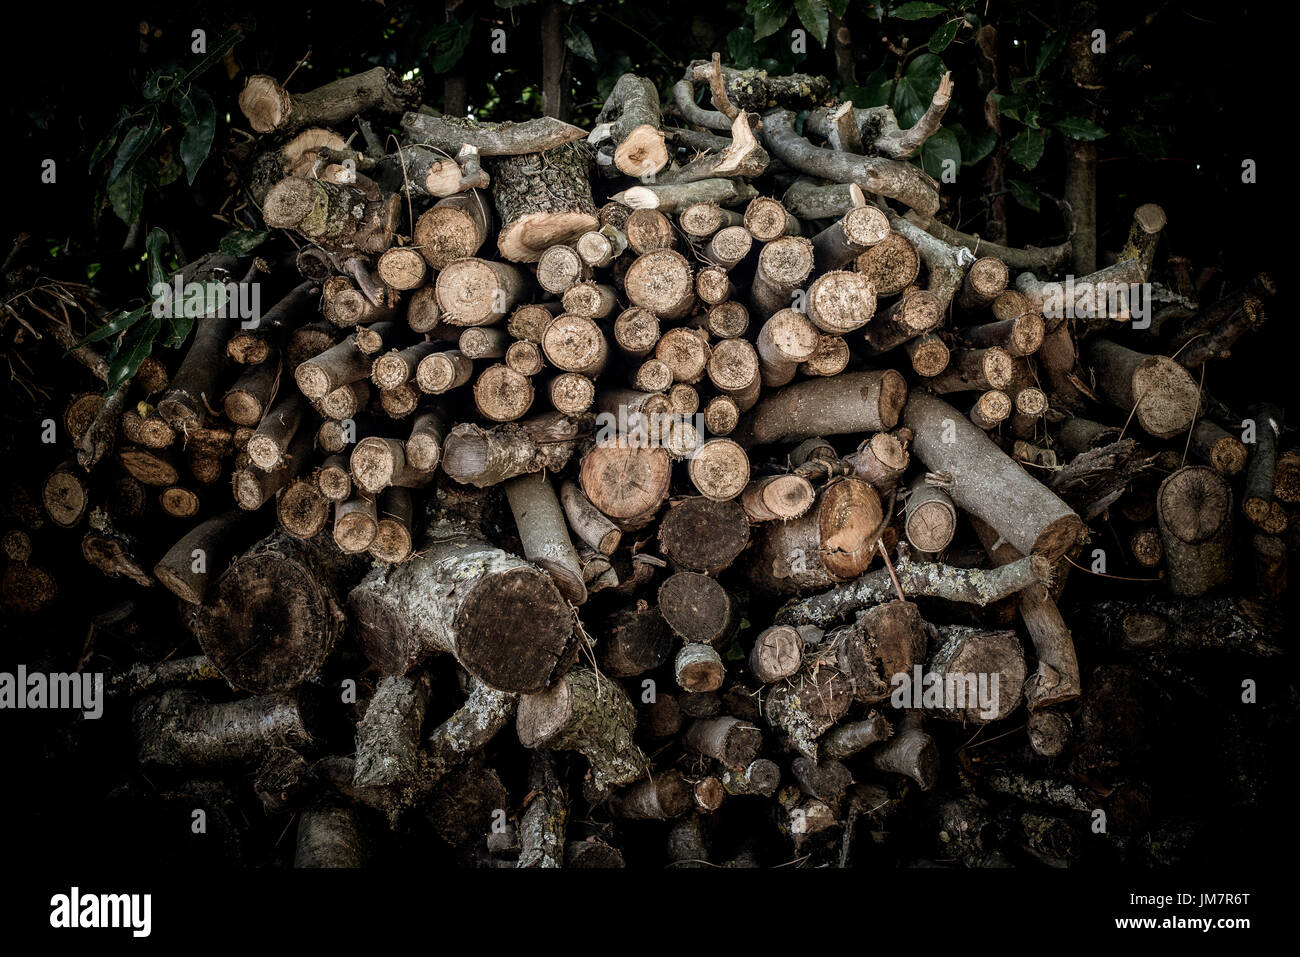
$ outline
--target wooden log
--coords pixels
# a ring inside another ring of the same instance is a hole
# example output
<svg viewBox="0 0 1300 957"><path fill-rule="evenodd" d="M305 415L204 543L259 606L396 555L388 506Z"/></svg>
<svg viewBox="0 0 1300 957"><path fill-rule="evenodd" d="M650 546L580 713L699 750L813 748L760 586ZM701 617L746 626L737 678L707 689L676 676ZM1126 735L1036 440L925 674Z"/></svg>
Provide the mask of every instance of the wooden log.
<svg viewBox="0 0 1300 957"><path fill-rule="evenodd" d="M416 369L416 384L423 393L440 394L464 385L471 379L473 371L473 362L458 349L454 349L432 354L422 359Z"/></svg>
<svg viewBox="0 0 1300 957"><path fill-rule="evenodd" d="M691 312L695 304L694 279L690 265L681 254L669 249L658 249L639 256L629 268L624 279L624 289L629 300L635 305L643 307L661 319L683 319Z"/></svg>
<svg viewBox="0 0 1300 957"><path fill-rule="evenodd" d="M538 472L515 477L504 483L505 492L518 529L524 556L550 574L561 594L576 606L585 602L587 594L578 557L569 535L569 530L555 492L545 474Z"/></svg>
<svg viewBox="0 0 1300 957"><path fill-rule="evenodd" d="M590 761L593 786L598 791L630 783L644 776L649 762L633 739L636 712L625 693L614 681L601 681L594 671L581 667L566 674L550 689L521 696L516 722L520 743L530 749L577 750Z"/></svg>
<svg viewBox="0 0 1300 957"><path fill-rule="evenodd" d="M1087 533L1083 523L1073 511L1002 452L967 419L942 400L927 395L913 394L902 411L902 423L915 433L912 449L931 472L944 473L953 481L948 491L956 504L994 527L1005 539L1024 554L1041 553L1055 561ZM944 442L945 436L955 437L955 441Z"/></svg>
<svg viewBox="0 0 1300 957"><path fill-rule="evenodd" d="M870 280L878 297L897 295L917 280L920 269L920 257L915 248L901 233L892 230L889 234L856 257L854 268Z"/></svg>
<svg viewBox="0 0 1300 957"><path fill-rule="evenodd" d="M1247 464L1247 451L1244 443L1208 419L1203 418L1198 420L1192 431L1190 450L1193 456L1203 463L1210 465L1226 476L1237 475Z"/></svg>
<svg viewBox="0 0 1300 957"><path fill-rule="evenodd" d="M798 518L807 512L815 500L815 491L810 481L803 476L791 474L781 474L761 477L749 482L739 498L740 502L750 520L754 522L785 521Z"/></svg>
<svg viewBox="0 0 1300 957"><path fill-rule="evenodd" d="M674 382L688 385L700 381L708 367L711 351L707 338L707 333L690 327L678 327L664 332L655 348L655 358L667 365L672 371Z"/></svg>
<svg viewBox="0 0 1300 957"><path fill-rule="evenodd" d="M1243 513L1256 527L1267 534L1278 534L1285 530L1288 520L1286 513L1274 499L1277 447L1284 420L1282 411L1272 404L1263 403L1250 406L1246 415L1255 422L1255 443L1247 468L1242 505Z"/></svg>
<svg viewBox="0 0 1300 957"><path fill-rule="evenodd" d="M1161 483L1157 496L1157 514L1165 556L1168 584L1172 593L1181 597L1195 597L1231 580L1233 568L1232 541L1232 491L1218 471L1201 466L1190 466L1172 473Z"/></svg>
<svg viewBox="0 0 1300 957"><path fill-rule="evenodd" d="M788 384L796 374L799 364L811 358L820 344L820 335L817 328L805 314L787 307L771 315L760 330L755 344L761 368L761 384L770 388Z"/></svg>
<svg viewBox="0 0 1300 957"><path fill-rule="evenodd" d="M830 585L857 577L867 569L884 519L879 497L869 484L857 478L842 478L821 489L814 505L799 518L787 522L762 524L754 531L754 557L746 565L746 573L756 586L780 594L790 594Z"/></svg>
<svg viewBox="0 0 1300 957"><path fill-rule="evenodd" d="M759 254L757 267L750 290L750 301L758 315L768 317L792 305L795 290L803 286L811 272L814 264L813 248L809 240L796 236L782 236L764 244Z"/></svg>
<svg viewBox="0 0 1300 957"><path fill-rule="evenodd" d="M812 238L816 267L819 272L843 269L853 263L870 248L883 241L890 233L889 221L883 212L874 206L863 205L849 209L835 222Z"/></svg>
<svg viewBox="0 0 1300 957"><path fill-rule="evenodd" d="M957 528L957 513L951 499L942 487L929 484L925 475L919 475L911 484L905 510L904 529L909 542L922 553L937 553L943 551L951 542Z"/></svg>
<svg viewBox="0 0 1300 957"><path fill-rule="evenodd" d="M473 392L475 406L484 417L494 422L506 422L516 420L525 414L531 406L534 398L534 389L530 379L500 362L485 369L474 383Z"/></svg>
<svg viewBox="0 0 1300 957"><path fill-rule="evenodd" d="M658 591L658 608L660 614L673 632L688 642L700 642L716 646L723 644L734 634L740 624L735 599L710 576L694 572L678 572L666 578Z"/></svg>
<svg viewBox="0 0 1300 957"><path fill-rule="evenodd" d="M497 239L498 249L506 259L517 262L535 262L548 246L576 241L581 235L598 227L587 175L588 152L585 146L570 144L546 152L512 156L497 161L492 168L492 195L501 225Z"/></svg>
<svg viewBox="0 0 1300 957"><path fill-rule="evenodd" d="M834 377L807 381L788 386L764 398L744 416L734 436L742 447L803 440L814 436L890 430L895 426L907 400L907 385L902 376L893 370L842 373Z"/></svg>
<svg viewBox="0 0 1300 957"><path fill-rule="evenodd" d="M728 438L714 438L697 447L690 458L688 472L692 483L699 492L707 498L719 501L736 498L748 484L750 471L748 456L738 444Z"/></svg>
<svg viewBox="0 0 1300 957"><path fill-rule="evenodd" d="M345 625L340 590L352 572L352 565L318 539L306 543L276 531L239 556L209 587L203 604L195 609L188 622L205 653L232 686L257 694L289 690L314 676L329 654Z"/></svg>
<svg viewBox="0 0 1300 957"><path fill-rule="evenodd" d="M795 628L782 625L776 625L766 629L757 636L748 657L749 672L763 684L770 684L794 675L801 667L804 648L803 638Z"/></svg>
<svg viewBox="0 0 1300 957"><path fill-rule="evenodd" d="M731 270L747 258L753 247L753 237L747 229L739 224L724 227L714 234L704 248L703 254L706 261L723 269Z"/></svg>
<svg viewBox="0 0 1300 957"><path fill-rule="evenodd" d="M278 402L266 415L248 441L246 451L253 464L264 471L272 471L280 467L307 410L307 404L301 395L290 394Z"/></svg>
<svg viewBox="0 0 1300 957"><path fill-rule="evenodd" d="M435 290L443 322L455 326L493 325L505 319L518 301L524 289L524 279L519 269L508 264L485 259L459 258L442 267L435 283Z"/></svg>
<svg viewBox="0 0 1300 957"><path fill-rule="evenodd" d="M722 686L725 677L726 669L718 652L710 645L698 642L687 642L680 650L674 662L674 676L679 686L686 691L695 693L715 691Z"/></svg>
<svg viewBox="0 0 1300 957"><path fill-rule="evenodd" d="M868 354L880 355L937 328L943 321L943 306L938 297L925 289L907 292L886 310L873 316L866 326L864 336Z"/></svg>
<svg viewBox="0 0 1300 957"><path fill-rule="evenodd" d="M1189 430L1200 409L1201 399L1199 386L1183 367L1162 356L1148 356L1099 337L1093 337L1084 344L1084 355L1096 373L1100 390L1125 416L1135 411L1135 418L1144 431L1157 438L1171 438Z"/></svg>
<svg viewBox="0 0 1300 957"><path fill-rule="evenodd" d="M435 650L452 654L468 672L501 691L533 692L549 686L571 663L572 629L567 605L545 572L478 539L472 529L445 519L429 527L418 554L402 564L374 568L348 596L363 652L385 674L406 674ZM520 629L509 624L518 607L530 608L530 629Z"/></svg>
<svg viewBox="0 0 1300 957"><path fill-rule="evenodd" d="M660 551L677 568L716 576L731 565L749 543L749 528L745 510L734 500L717 501L703 496L676 501L667 511L659 524L658 535Z"/></svg>
<svg viewBox="0 0 1300 957"><path fill-rule="evenodd" d="M511 422L484 429L471 423L462 423L455 426L447 436L443 448L443 470L457 482L483 487L498 484L516 476L543 470L558 472L563 469L573 452L576 438L588 427L584 420L566 417L559 412L541 413L521 422Z"/></svg>
<svg viewBox="0 0 1300 957"><path fill-rule="evenodd" d="M309 399L318 401L338 388L369 376L373 364L370 358L358 348L354 339L348 339L301 363L294 369L294 377L300 391Z"/></svg>

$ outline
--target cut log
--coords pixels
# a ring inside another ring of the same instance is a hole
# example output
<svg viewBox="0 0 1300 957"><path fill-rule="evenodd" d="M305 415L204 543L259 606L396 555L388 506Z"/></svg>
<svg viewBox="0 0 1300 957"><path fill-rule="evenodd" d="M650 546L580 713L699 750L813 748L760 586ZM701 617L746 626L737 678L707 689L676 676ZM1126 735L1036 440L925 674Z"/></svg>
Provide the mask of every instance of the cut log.
<svg viewBox="0 0 1300 957"><path fill-rule="evenodd" d="M931 472L946 474L952 480L948 491L955 503L994 527L1005 539L1024 554L1040 553L1055 561L1087 533L1082 521L1069 507L1016 464L963 416L942 400L929 395L913 394L902 411L902 422L915 433L912 448Z"/></svg>
<svg viewBox="0 0 1300 957"><path fill-rule="evenodd" d="M492 194L501 225L497 240L499 250L506 259L517 262L535 262L544 250L552 245L572 242L598 226L587 176L588 153L585 146L571 144L546 152L507 157L497 161L492 170ZM479 145L484 155L491 155Z"/></svg>
<svg viewBox="0 0 1300 957"><path fill-rule="evenodd" d="M786 387L764 398L744 416L735 436L741 447L800 441L814 436L885 431L895 426L907 400L907 385L903 377L894 370L847 372L831 378L811 380Z"/></svg>
<svg viewBox="0 0 1300 957"><path fill-rule="evenodd" d="M1157 513L1164 550L1168 584L1172 593L1182 597L1196 597L1217 586L1230 581L1233 569L1232 540L1232 491L1218 471L1201 466L1189 466L1173 473L1162 482L1157 495Z"/></svg>

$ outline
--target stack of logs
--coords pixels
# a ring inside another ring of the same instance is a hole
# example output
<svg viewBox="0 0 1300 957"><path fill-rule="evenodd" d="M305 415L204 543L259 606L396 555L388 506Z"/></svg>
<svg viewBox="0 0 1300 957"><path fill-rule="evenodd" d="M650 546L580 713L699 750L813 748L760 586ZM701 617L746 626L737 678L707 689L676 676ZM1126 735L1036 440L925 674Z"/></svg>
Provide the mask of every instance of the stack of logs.
<svg viewBox="0 0 1300 957"><path fill-rule="evenodd" d="M856 820L877 836L906 797L941 782L934 724L993 725L990 737L1027 726L1028 753L1066 765L1088 684L1059 604L1068 577L1102 570L1085 544L1106 520L1112 573L1150 578L1177 601L1107 604L1101 625L1128 647L1195 642L1198 622L1236 615L1235 648L1272 649L1256 608L1228 592L1243 558L1253 559L1257 598L1275 599L1284 587L1289 517L1300 497L1300 453L1284 450L1279 409L1231 410L1201 388L1201 368L1262 322L1272 284L1266 276L1203 309L1184 263L1148 296L1149 329L1124 297L1069 310L1053 284L1070 247L999 248L940 223L938 184L909 159L938 127L952 93L947 77L917 125L901 130L888 109L825 104L827 80L693 64L665 109L649 80L623 75L590 133L551 118L494 125L439 115L380 68L298 95L265 76L250 79L239 104L261 141L248 180L268 227L291 234L298 276L285 281L285 264L212 255L183 269L184 282L280 283L287 290L258 318L204 316L178 369L150 358L114 396L78 395L64 417L76 454L48 478L41 496L49 522L85 531L82 552L103 573L175 593L202 654L117 674L113 686L133 697L140 762L181 775L247 765L269 813L298 812L298 865L361 864L375 809L395 828L422 814L472 863L493 866L618 866L635 821L665 821L662 863L846 861ZM353 740L329 739L305 696L345 645L365 654ZM1076 283L1106 290L1149 282L1165 214L1139 207L1117 260ZM756 796L769 798L786 857L763 856L757 840L711 846L720 818ZM28 609L52 597L55 583L33 563L27 530L6 533L5 600ZM920 670L957 681L998 677L996 701L893 701L897 677ZM354 150L342 135L357 114L401 113L402 148ZM164 554L141 554L131 528L154 518L153 502L187 527ZM485 747L497 754L529 755L517 782L488 763ZM216 679L247 695L231 702L183 685ZM974 814L961 800L938 805L946 815ZM456 673L463 703L438 678ZM43 520L26 502L26 528ZM797 109L813 109L800 136Z"/></svg>

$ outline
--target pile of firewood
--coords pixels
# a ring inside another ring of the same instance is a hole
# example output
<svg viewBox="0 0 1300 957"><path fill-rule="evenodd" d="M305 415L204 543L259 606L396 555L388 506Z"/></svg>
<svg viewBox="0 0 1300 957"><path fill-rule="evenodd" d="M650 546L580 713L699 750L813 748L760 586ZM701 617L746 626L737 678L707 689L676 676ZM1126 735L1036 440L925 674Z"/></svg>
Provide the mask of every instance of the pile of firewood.
<svg viewBox="0 0 1300 957"><path fill-rule="evenodd" d="M419 104L420 90L378 68L299 94L262 75L248 80L239 105L258 138L247 164L247 186L285 259L208 255L182 269L181 283L260 283L269 307L255 318L203 316L177 369L152 358L113 396L78 395L62 423L77 447L41 493L48 521L84 532L84 558L103 573L174 593L202 653L114 675L114 692L132 699L139 762L180 779L245 766L268 813L298 812L296 863L306 866L363 862L376 809L396 829L423 815L470 863L523 866L619 866L642 821L664 821L658 863L846 862L856 831L879 838L916 792L944 791L933 807L956 860L998 863L966 766L949 768L937 725L1020 738L1019 763L983 773L980 785L1048 810L1019 840L1037 860L1064 860L1059 827L1084 829L1097 807L1124 821L1132 792L1086 776L1108 766L1089 723L1089 694L1128 695L1125 674L1087 674L1059 606L1068 579L1098 573L1150 578L1157 600L1104 602L1085 626L1093 640L1146 651L1205 645L1274 654L1267 603L1284 589L1290 511L1300 497L1300 454L1285 451L1278 408L1230 409L1204 390L1200 369L1261 323L1272 286L1266 275L1204 307L1186 262L1152 276L1165 213L1142 205L1115 261L1073 284L1104 295L1064 302L1057 286L1070 246L1002 248L939 222L940 185L911 160L939 126L953 90L947 76L917 125L901 130L889 109L828 104L826 79L723 69L717 60L693 65L665 105L649 80L623 75L590 132L550 118L512 124L454 119ZM33 563L26 530L5 534L7 604L32 609L53 598L56 582ZM925 673L950 686L997 677L992 706L914 695L897 708L898 676ZM187 528L164 554L145 554L133 529L159 521L153 501ZM719 824L749 802L740 831L789 836L779 859ZM337 688L326 663L359 649L371 666ZM375 136L371 122L400 115L401 140ZM338 711L354 718L343 737L327 729ZM1143 304L1107 291L1146 288ZM86 348L77 357L103 375L102 361ZM359 116L364 148L344 138Z"/></svg>

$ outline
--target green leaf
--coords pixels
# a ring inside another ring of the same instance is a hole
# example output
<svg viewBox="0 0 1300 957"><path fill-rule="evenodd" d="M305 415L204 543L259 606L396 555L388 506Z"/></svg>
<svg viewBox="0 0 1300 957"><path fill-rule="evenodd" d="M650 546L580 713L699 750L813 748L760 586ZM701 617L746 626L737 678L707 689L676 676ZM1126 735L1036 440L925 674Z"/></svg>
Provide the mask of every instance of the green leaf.
<svg viewBox="0 0 1300 957"><path fill-rule="evenodd" d="M961 22L960 18L948 21L936 29L930 38L928 46L930 51L936 54L941 53L948 48L956 35Z"/></svg>
<svg viewBox="0 0 1300 957"><path fill-rule="evenodd" d="M135 127L127 133L118 149L108 177L110 184L131 168L151 145L156 141L162 131L156 112L147 127Z"/></svg>
<svg viewBox="0 0 1300 957"><path fill-rule="evenodd" d="M882 68L877 68L866 77L861 86L845 87L840 93L841 101L851 99L857 108L884 106L889 103L891 91L891 76Z"/></svg>
<svg viewBox="0 0 1300 957"><path fill-rule="evenodd" d="M165 230L159 227L153 227L147 236L145 245L147 253L149 277L149 288L151 296L154 288L160 284L166 285L168 281L167 272L163 265L163 251L170 243L169 235Z"/></svg>
<svg viewBox="0 0 1300 957"><path fill-rule="evenodd" d="M898 82L895 88L893 101L891 105L896 118L903 128L912 127L924 112L926 105L918 93L913 83L908 77L904 76Z"/></svg>
<svg viewBox="0 0 1300 957"><path fill-rule="evenodd" d="M156 69L149 74L142 86L142 94L146 100L152 101L165 97L173 88L175 81L175 70L170 67Z"/></svg>
<svg viewBox="0 0 1300 957"><path fill-rule="evenodd" d="M156 336L162 325L162 318L151 316L148 322L133 331L128 343L124 343L122 353L117 356L110 365L107 386L110 393L134 376L143 360L150 355Z"/></svg>
<svg viewBox="0 0 1300 957"><path fill-rule="evenodd" d="M223 236L219 242L218 247L222 254L240 257L248 255L265 241L269 235L268 231L257 231L245 229L232 229Z"/></svg>
<svg viewBox="0 0 1300 957"><path fill-rule="evenodd" d="M105 158L117 143L118 139L118 135L116 129L101 139L92 152L88 167L92 171Z"/></svg>
<svg viewBox="0 0 1300 957"><path fill-rule="evenodd" d="M924 53L914 58L908 65L906 75L927 105L937 90L947 68L942 59L933 53Z"/></svg>
<svg viewBox="0 0 1300 957"><path fill-rule="evenodd" d="M754 35L756 41L773 34L785 24L789 17L791 9L786 0L779 0L770 6L764 7L754 12Z"/></svg>
<svg viewBox="0 0 1300 957"><path fill-rule="evenodd" d="M1035 65L1034 74L1038 75L1057 58L1064 48L1067 41L1067 32L1063 30L1057 30L1048 34L1039 49Z"/></svg>
<svg viewBox="0 0 1300 957"><path fill-rule="evenodd" d="M1001 94L993 93L994 101L999 115L1007 116L1020 122L1024 122L1022 112L1025 108L1026 102L1024 97L1013 94Z"/></svg>
<svg viewBox="0 0 1300 957"><path fill-rule="evenodd" d="M207 52L191 65L179 73L175 79L178 86L200 75L220 60L244 37L240 29L232 28L222 34L215 42L208 45Z"/></svg>
<svg viewBox="0 0 1300 957"><path fill-rule="evenodd" d="M510 9L516 7L523 6L533 1L531 0L494 0L496 7L504 9Z"/></svg>
<svg viewBox="0 0 1300 957"><path fill-rule="evenodd" d="M1042 156L1045 148L1046 132L1029 129L1022 131L1013 138L1009 145L1009 155L1011 159L1027 170L1031 170L1036 167Z"/></svg>
<svg viewBox="0 0 1300 957"><path fill-rule="evenodd" d="M597 60L592 42L587 33L580 27L570 24L565 24L565 39L566 47L574 54L595 63Z"/></svg>
<svg viewBox="0 0 1300 957"><path fill-rule="evenodd" d="M1009 179L1006 184L1014 200L1021 206L1035 212L1040 212L1040 193L1031 185L1021 180Z"/></svg>
<svg viewBox="0 0 1300 957"><path fill-rule="evenodd" d="M757 60L757 55L754 45L754 31L745 25L730 31L727 36L727 46L729 58L732 66L739 69L747 69L753 66Z"/></svg>
<svg viewBox="0 0 1300 957"><path fill-rule="evenodd" d="M920 2L908 2L893 10L889 15L896 19L911 21L933 18L947 13L948 8L934 3Z"/></svg>
<svg viewBox="0 0 1300 957"><path fill-rule="evenodd" d="M963 166L973 166L989 155L996 145L996 135L986 127L982 127L978 133L972 135L962 123L954 123L944 128L951 129L957 138L963 159Z"/></svg>
<svg viewBox="0 0 1300 957"><path fill-rule="evenodd" d="M801 23L818 41L821 46L825 48L829 30L829 12L823 0L795 0L794 4L796 12Z"/></svg>
<svg viewBox="0 0 1300 957"><path fill-rule="evenodd" d="M827 5L831 13L840 18L843 18L847 9L849 4L849 0L827 0Z"/></svg>
<svg viewBox="0 0 1300 957"><path fill-rule="evenodd" d="M186 170L188 182L192 185L201 166L209 153L215 135L216 117L214 105L208 93L200 87L193 86L179 102L182 123L186 128L180 144L180 154Z"/></svg>
<svg viewBox="0 0 1300 957"><path fill-rule="evenodd" d="M123 223L130 225L137 220L142 210L145 188L145 181L133 172L129 171L111 182L107 189L107 196L115 213Z"/></svg>
<svg viewBox="0 0 1300 957"><path fill-rule="evenodd" d="M124 311L120 313L116 317L90 333L80 341L73 348L77 348L114 337L129 329L147 314L151 313L151 306L147 305L128 312Z"/></svg>
<svg viewBox="0 0 1300 957"><path fill-rule="evenodd" d="M1082 117L1067 117L1052 123L1052 127L1071 139L1090 141L1106 137L1108 133L1094 123Z"/></svg>
<svg viewBox="0 0 1300 957"><path fill-rule="evenodd" d="M473 25L473 20L459 21L454 20L441 24L432 31L431 44L436 52L432 57L431 67L434 73L446 73L455 67L460 60L469 42Z"/></svg>
<svg viewBox="0 0 1300 957"><path fill-rule="evenodd" d="M926 173L942 182L946 161L952 161L949 167L954 173L962 166L962 152L957 136L952 130L944 128L929 137L922 146L921 151L922 166Z"/></svg>

